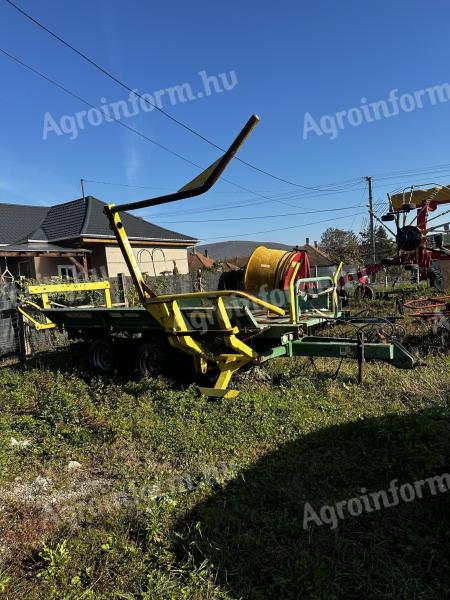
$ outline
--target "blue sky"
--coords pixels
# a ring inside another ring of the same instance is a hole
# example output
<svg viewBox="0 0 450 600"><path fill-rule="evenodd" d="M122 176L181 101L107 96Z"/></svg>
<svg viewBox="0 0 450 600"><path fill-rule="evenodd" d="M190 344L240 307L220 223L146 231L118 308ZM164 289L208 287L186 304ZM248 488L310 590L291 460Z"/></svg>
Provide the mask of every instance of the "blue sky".
<svg viewBox="0 0 450 600"><path fill-rule="evenodd" d="M211 76L226 73L230 89L172 105L168 96L160 96L163 108L221 146L227 145L253 112L262 120L239 154L243 159L286 180L331 191L310 191L277 181L234 161L224 176L256 195L220 181L209 194L178 204L140 212L155 223L208 241L240 238L301 244L307 236L316 240L327 226L361 228L366 196L363 175L374 175L374 198L385 198L385 193L414 182L449 182L450 163L447 159L450 101L431 102L423 95L423 107L353 126L346 121L335 139L328 133L303 135L306 112L319 124L321 117L360 106L362 97L369 103L388 98L394 88L400 96L449 82L447 32L450 10L447 0L377 1L294 1L275 3L267 0L219 3L205 1L156 3L118 0L41 1L17 0L17 4L139 92L149 94L188 82L195 96L204 89L199 71ZM119 203L176 190L197 174L196 169L115 123L89 124L75 137L50 130L43 140L44 118L48 113L57 125L65 114L72 117L87 107L0 54L2 90L0 97L0 201L48 205L80 197L79 178L153 188L125 187L87 183L85 191L106 201ZM128 93L0 0L0 47L39 70L97 106L128 99ZM218 151L155 111L142 111L122 122L205 167L216 158ZM448 167L420 176L419 169L448 163ZM311 211L362 205L345 211L302 214ZM385 173L413 170L413 174L383 179ZM351 180L342 186L326 185Z"/></svg>

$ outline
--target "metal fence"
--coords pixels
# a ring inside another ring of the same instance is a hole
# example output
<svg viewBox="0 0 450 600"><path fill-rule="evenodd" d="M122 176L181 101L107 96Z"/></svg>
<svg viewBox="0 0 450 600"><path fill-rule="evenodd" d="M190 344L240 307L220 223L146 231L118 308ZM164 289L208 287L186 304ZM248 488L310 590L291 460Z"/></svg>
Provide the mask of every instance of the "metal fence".
<svg viewBox="0 0 450 600"><path fill-rule="evenodd" d="M27 321L23 322L19 317L17 306L20 300L27 297L26 286L17 287L16 283L0 283L0 367L19 361L22 347L23 354L30 355L67 346L69 342L66 334L55 330L36 331ZM213 271L205 271L201 273L193 273L152 277L147 278L147 284L159 294L167 294L186 293L198 291L208 291L217 289L220 273ZM130 276L120 275L109 279L111 287L111 297L113 305L139 306L140 302ZM80 303L84 305L100 305L104 303L103 292L89 292L85 297L72 293L50 298L60 304L75 305ZM55 283L55 280L34 282L37 283ZM32 297L33 301L40 303L40 298Z"/></svg>
<svg viewBox="0 0 450 600"><path fill-rule="evenodd" d="M16 308L17 304L17 293L15 283L2 283L0 286L0 366L4 364L8 364L17 360L20 352L20 341L18 315Z"/></svg>
<svg viewBox="0 0 450 600"><path fill-rule="evenodd" d="M200 272L165 276L147 277L146 280L150 288L154 290L157 294L168 294L187 293L201 291L211 291L217 289L219 280L221 273L217 271L206 271ZM139 305L139 300L131 278L130 276L117 276L119 277L109 279L111 286L111 294L113 303L125 303L131 306Z"/></svg>

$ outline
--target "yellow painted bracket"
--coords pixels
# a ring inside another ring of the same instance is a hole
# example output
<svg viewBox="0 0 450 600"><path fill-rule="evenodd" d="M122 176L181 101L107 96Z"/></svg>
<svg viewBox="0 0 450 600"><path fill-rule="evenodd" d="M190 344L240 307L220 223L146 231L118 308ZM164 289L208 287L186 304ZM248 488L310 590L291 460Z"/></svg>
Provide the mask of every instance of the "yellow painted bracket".
<svg viewBox="0 0 450 600"><path fill-rule="evenodd" d="M220 370L220 374L213 388L205 387L199 387L200 391L202 394L210 397L233 398L239 394L239 390L232 390L228 389L228 385L231 379L232 375L250 361L247 357L243 358L241 356L232 354L223 354L218 357L217 364Z"/></svg>
<svg viewBox="0 0 450 600"><path fill-rule="evenodd" d="M293 269L291 278L289 284L290 311L291 324L296 324L298 319L297 310L297 300L295 290L296 277L301 264L302 263L298 262L293 265Z"/></svg>
<svg viewBox="0 0 450 600"><path fill-rule="evenodd" d="M339 316L338 315L339 309L339 302L337 290L337 284L339 276L343 266L343 262L341 261L336 271L333 276L333 293L332 297L333 305L333 309L335 317Z"/></svg>
<svg viewBox="0 0 450 600"><path fill-rule="evenodd" d="M27 301L18 306L17 305L17 309L38 331L56 328L56 324L46 317L45 318L45 322L43 323L37 320L33 317L26 311L24 307L28 305L31 306L41 312L41 307L37 304L31 301Z"/></svg>

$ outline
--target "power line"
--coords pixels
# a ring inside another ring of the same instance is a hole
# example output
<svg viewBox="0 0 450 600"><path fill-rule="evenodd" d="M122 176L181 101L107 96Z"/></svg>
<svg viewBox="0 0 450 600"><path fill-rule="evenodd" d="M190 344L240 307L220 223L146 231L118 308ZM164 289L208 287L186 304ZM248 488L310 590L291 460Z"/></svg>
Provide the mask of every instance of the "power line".
<svg viewBox="0 0 450 600"><path fill-rule="evenodd" d="M96 107L92 104L77 94L41 72L0 47L0 52L23 67L29 70L74 98L83 103L91 108L98 110L109 119L139 136L145 140L159 147L174 156L201 170L205 168L182 155L172 150L166 146L150 138L136 129L117 119L108 114L101 108ZM296 208L296 206L283 201L268 197L223 177L222 180L242 190L262 198L288 206Z"/></svg>
<svg viewBox="0 0 450 600"><path fill-rule="evenodd" d="M264 204L270 202L277 202L282 203L283 199L286 205L296 208L301 208L307 212L308 207L303 207L286 202L286 200L306 199L315 198L324 196L342 194L357 189L361 189L360 187L356 188L355 183L347 188L333 192L302 193L296 192L283 192L275 195L267 196L263 196L264 200L255 202L250 199L242 203L222 204L202 209L196 209L197 213L217 211L232 210L242 207L246 207ZM151 214L152 217L159 216L171 217L186 214L191 214L192 208L172 211L165 211L158 213L142 213L145 214ZM137 186L119 183L105 182L84 179L85 182L99 183L105 185L135 188L150 188L154 186ZM160 189L170 189L168 188L157 188ZM254 195L257 192L253 191Z"/></svg>
<svg viewBox="0 0 450 600"><path fill-rule="evenodd" d="M143 96L138 93L132 88L77 48L64 39L17 5L11 0L5 0L9 5L34 24L64 45L116 83L149 105L155 108L165 116L177 124L217 149L224 151L223 148L182 121L176 118L156 104L153 103ZM280 181L296 187L300 187L306 190L319 191L336 191L336 188L332 189L327 189L323 186L334 184L325 184L322 186L307 186L290 181L275 175L248 162L236 156L235 159L249 167L261 173ZM416 170L394 171L374 175L374 179L381 180L387 180L392 177L396 177L403 173L405 177L409 174L418 173ZM185 158L172 151L173 154L186 161ZM437 167L446 167L448 170L449 165L445 163ZM420 172L424 174L428 168L423 168ZM168 151L171 151L161 145L159 145ZM252 189L250 193L256 193ZM157 144L153 139L151 142ZM242 191L247 191L244 187ZM91 105L92 108L98 108Z"/></svg>
<svg viewBox="0 0 450 600"><path fill-rule="evenodd" d="M264 219L286 217L320 213L329 212L333 212L353 209L354 208L361 208L357 205L351 206L326 209L319 209L315 210L271 215L255 215L248 217L238 217L217 219L172 221L160 221L160 223L165 224L194 223L209 223L214 222L237 221L247 220Z"/></svg>
<svg viewBox="0 0 450 600"><path fill-rule="evenodd" d="M366 190L364 186L360 200L358 204L357 208L361 208L362 205L364 201L365 197ZM355 212L355 216L354 214L353 219L350 226L350 230L352 231L353 229L357 214Z"/></svg>
<svg viewBox="0 0 450 600"><path fill-rule="evenodd" d="M0 47L0 52L23 67L27 69L81 102L92 108L93 105L77 94L68 89L52 79L1 48ZM138 135L144 139L160 147L195 166L202 170L201 166L171 150L159 143L117 119L109 117L115 122ZM232 184L258 196L262 196L267 202L277 202L298 208L298 206L273 198L269 198L232 182L224 179L226 181Z"/></svg>
<svg viewBox="0 0 450 600"><path fill-rule="evenodd" d="M437 165L432 165L425 167L396 171L390 171L383 173L374 174L373 178L378 180L387 179L391 178L391 177L395 178L398 176L405 176L419 174L423 174L430 171L435 171L448 170L450 167L450 163L444 163Z"/></svg>
<svg viewBox="0 0 450 600"><path fill-rule="evenodd" d="M281 231L289 230L306 227L327 222L330 222L346 218L349 216L344 216L331 219L321 220L319 221L292 226L261 231L251 232L237 235L232 238L224 236L222 237L207 238L203 238L199 241L208 241L221 239L230 240L234 240L235 238L244 237L251 235L256 235ZM366 214L364 213L359 213L359 215Z"/></svg>
<svg viewBox="0 0 450 600"><path fill-rule="evenodd" d="M155 189L171 191L172 188L158 186L158 187L149 184L141 185L137 185L120 182L114 182L95 180L82 178L86 182L103 185L129 188L144 189ZM361 178L356 178L358 179L346 180L324 184L329 186L334 185L339 186L330 191L330 193L337 191L345 191L353 188L360 183ZM285 195L292 195L299 196L304 195L309 196L313 194L310 192L298 192L291 190L283 190L278 192L280 196ZM216 191L213 193L222 194L233 194L237 192L233 191ZM274 190L253 190L254 192L261 193L266 193L270 194Z"/></svg>
<svg viewBox="0 0 450 600"><path fill-rule="evenodd" d="M113 81L129 92L134 94L148 104L155 108L165 116L171 120L192 133L217 149L223 151L225 150L183 122L177 119L157 105L153 103L138 93L114 75L108 71L84 53L58 35L10 0L4 0L21 14L44 31L74 52Z"/></svg>
<svg viewBox="0 0 450 600"><path fill-rule="evenodd" d="M0 47L0 51L9 58L22 66L86 105L92 108L97 108L80 96L24 62ZM119 120L107 115L100 107L99 110L115 122L138 135L147 141L160 147L166 151L200 169L204 168L196 163L143 134L139 131L131 127ZM224 180L233 185L251 193L262 197L268 202L276 202L291 206L298 208L297 206L272 197L263 196L257 192L250 190L231 181L223 178ZM310 214L314 212L326 212L330 211L341 210L340 207L335 209L328 209L299 213L290 213L285 216L294 216L297 214ZM350 189L356 187L354 183L346 189L338 191L328 192L333 194L344 193ZM235 208L239 206L250 206L251 203L231 206L228 208ZM204 211L223 210L223 208L217 208L204 209ZM306 196L309 194L298 194L299 197ZM322 193L317 195L327 195L327 191ZM279 229L266 231L278 231ZM261 204L261 202L253 203L254 204ZM223 218L216 221L223 221ZM234 219L225 219L228 220L236 220ZM109 182L102 182L106 184Z"/></svg>
<svg viewBox="0 0 450 600"><path fill-rule="evenodd" d="M224 149L185 123L177 119L147 98L138 93L133 89L74 46L26 12L10 0L5 1L29 20L70 49L109 78L122 87L156 109L168 118L217 149L224 151ZM338 188L328 189L322 186L305 186L279 177L240 158L236 157L243 164L259 172L275 179L296 187L300 187L305 190L337 192ZM49 78L2 50L2 52L23 66L28 68L48 81L92 108L96 107ZM197 167L202 168L192 161L130 127L127 126L118 119L111 119L163 149ZM410 176L418 171L411 170L400 172L390 172L377 176L377 180L386 180L402 176L403 177ZM290 206L294 206L279 199L265 197L258 193L233 182L223 179L242 190L263 197L269 201L278 202ZM420 171L422 175L431 172L425 168ZM152 186L135 186L140 188L149 187L159 189ZM449 168L443 164L442 167Z"/></svg>
<svg viewBox="0 0 450 600"><path fill-rule="evenodd" d="M143 96L139 93L103 67L80 50L68 42L60 36L10 0L4 0L23 16L64 45L90 64L104 75L126 90L157 110L166 117L220 151L225 152L225 149L220 146L193 128L182 121L176 118L156 104L149 101L147 97ZM240 158L236 156L234 158L248 167L258 172L274 179L292 186L299 187L306 190L323 191L334 191L332 190L327 190L322 187L314 186L307 186L285 179Z"/></svg>
<svg viewBox="0 0 450 600"><path fill-rule="evenodd" d="M233 210L242 207L249 207L264 204L271 200L264 201L248 202L236 204L222 205L201 209L196 209L196 214L229 210ZM152 217L162 216L166 217L181 216L185 214L191 214L192 209L181 210L168 212L167 211L156 213L143 213L144 216L148 215ZM325 192L321 194L308 196L307 198L302 197L299 199L316 199L317 197L341 194L344 193L348 193L348 189L336 192ZM304 207L290 204L290 206L308 211L310 207ZM355 188L358 190L363 188Z"/></svg>
<svg viewBox="0 0 450 600"><path fill-rule="evenodd" d="M9 58L63 91L74 98L83 103L91 108L98 108L92 104L74 92L65 87L53 79L47 76L33 67L24 62L20 59L1 48L0 47L0 52ZM107 117L117 123L155 145L195 167L201 169L202 167L189 159L141 133L137 130L127 125L118 119L112 117L100 108L97 109Z"/></svg>
<svg viewBox="0 0 450 600"><path fill-rule="evenodd" d="M87 179L83 178L84 182L102 185L122 187L126 188L141 189L153 189L158 190L173 191L173 189L168 187L157 186L149 185L150 184L142 185L134 185L126 183L118 182L111 182L95 180ZM235 190L231 191L219 191L213 190L209 193L222 194L234 194L238 193ZM271 193L271 190L253 190L253 192L260 193ZM239 193L243 193L243 190L240 190Z"/></svg>
<svg viewBox="0 0 450 600"><path fill-rule="evenodd" d="M387 177L372 176L373 181L381 182L391 180L396 180L400 181L404 179L427 174L427 175L438 174L442 176L446 175L450 176L450 164L433 167L427 167L422 170L413 169L405 172L400 171L395 175ZM120 182L113 182L84 179L85 182L103 185L137 189L147 189L170 190L172 188L161 187L157 187L150 185L133 185ZM359 184L359 180L352 179L324 184L324 186L343 186L348 184L348 182L353 182L345 188L335 187L332 191L324 193L340 193L348 191L355 188ZM280 198L284 194L291 194L290 198L293 198L292 193L298 198L303 197L313 197L326 194L314 194L306 192L302 194L286 190L279 193ZM220 194L235 194L237 191L218 191L214 190L213 193ZM263 190L256 191L252 190L253 193L271 193L270 190L263 191ZM380 187L387 188L390 183Z"/></svg>
<svg viewBox="0 0 450 600"><path fill-rule="evenodd" d="M284 198L285 199L313 198L331 194L344 193L355 189L362 179L352 179L323 184L330 186L330 185L341 186L342 189L334 188L333 191L314 194L310 192L301 192L287 191L279 193L277 196L270 196L271 200ZM431 166L425 167L421 170L413 169L406 171L391 172L397 174L391 177L372 177L378 182L389 179L405 178L406 177L410 178L411 176L425 174L425 170L428 174L435 173L439 173L443 170L448 171L450 165L438 165L435 167ZM101 184L134 188L154 187L152 186L137 186L121 183L90 180L84 180ZM248 206L252 204L231 204L229 205L224 205L224 209L233 209L242 206ZM222 210L222 206L205 209L205 211L218 210ZM192 212L189 210L187 211L177 211L172 214L181 214ZM218 193L234 193L232 192L215 192ZM159 213L167 216L167 212ZM388 187L386 185L379 187Z"/></svg>

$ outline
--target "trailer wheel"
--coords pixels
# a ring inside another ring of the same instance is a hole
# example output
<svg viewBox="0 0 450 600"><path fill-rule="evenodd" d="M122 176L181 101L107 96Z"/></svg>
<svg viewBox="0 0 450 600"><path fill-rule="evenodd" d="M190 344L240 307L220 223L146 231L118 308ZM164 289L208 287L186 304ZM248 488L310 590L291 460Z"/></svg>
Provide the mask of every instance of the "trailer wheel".
<svg viewBox="0 0 450 600"><path fill-rule="evenodd" d="M356 287L354 294L354 296L357 301L361 300L365 300L370 301L374 299L375 295L373 288L366 284L361 284Z"/></svg>
<svg viewBox="0 0 450 600"><path fill-rule="evenodd" d="M104 375L111 375L116 368L118 363L117 356L117 349L113 340L105 337L96 339L91 345L89 351L89 362L93 369Z"/></svg>
<svg viewBox="0 0 450 600"><path fill-rule="evenodd" d="M170 348L168 348L163 340L146 340L139 345L136 351L133 364L133 370L136 376L140 378L147 377L155 377L162 374L167 374L169 370L169 362Z"/></svg>

